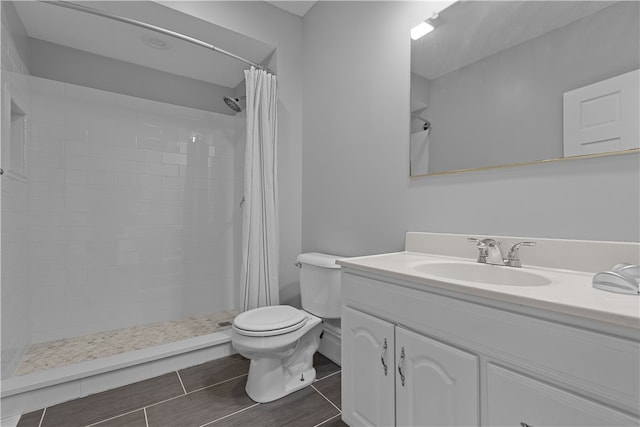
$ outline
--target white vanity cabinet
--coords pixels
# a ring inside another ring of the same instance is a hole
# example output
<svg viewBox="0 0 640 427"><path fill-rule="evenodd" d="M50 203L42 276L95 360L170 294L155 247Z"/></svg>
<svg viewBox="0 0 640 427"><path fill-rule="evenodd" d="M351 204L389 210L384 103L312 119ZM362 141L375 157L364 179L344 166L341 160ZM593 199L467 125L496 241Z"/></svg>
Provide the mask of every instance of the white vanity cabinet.
<svg viewBox="0 0 640 427"><path fill-rule="evenodd" d="M396 326L396 424L404 426L466 426L478 424L478 358L474 355L421 335Z"/></svg>
<svg viewBox="0 0 640 427"><path fill-rule="evenodd" d="M584 427L591 426L595 427L627 425L638 425L638 421L626 415L605 406L515 372L489 363L487 370L487 395L488 399L487 418L487 425L494 426L579 426Z"/></svg>
<svg viewBox="0 0 640 427"><path fill-rule="evenodd" d="M352 426L389 426L394 425L411 426L457 426L478 424L478 358L473 355L400 327L388 322L347 307L343 311L342 326L344 355L348 358L343 360L343 406L350 409L343 412L343 419Z"/></svg>
<svg viewBox="0 0 640 427"><path fill-rule="evenodd" d="M349 409L343 412L343 419L352 426L360 425L375 426L390 426L395 424L395 332L393 324L349 308L343 308L341 320L342 346L342 367L350 367L342 375L342 406Z"/></svg>
<svg viewBox="0 0 640 427"><path fill-rule="evenodd" d="M403 277L387 276L343 264L342 284L343 298L342 327L342 378L343 420L351 426L472 426L640 426L640 363L637 331L591 322L542 311L480 297L474 297Z"/></svg>

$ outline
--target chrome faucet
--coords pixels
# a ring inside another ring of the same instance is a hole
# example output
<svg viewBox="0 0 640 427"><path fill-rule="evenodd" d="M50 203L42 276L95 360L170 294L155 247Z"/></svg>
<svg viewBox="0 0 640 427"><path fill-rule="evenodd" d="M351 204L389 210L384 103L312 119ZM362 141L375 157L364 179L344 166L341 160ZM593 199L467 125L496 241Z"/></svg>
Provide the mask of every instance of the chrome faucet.
<svg viewBox="0 0 640 427"><path fill-rule="evenodd" d="M521 246L533 246L537 243L527 241L514 244L509 250L507 258L502 257L501 242L495 240L490 238L480 239L469 237L468 241L476 243L479 251L477 262L482 263L514 267L521 267L522 264L519 258L519 250Z"/></svg>
<svg viewBox="0 0 640 427"><path fill-rule="evenodd" d="M476 239L478 238L468 237L467 241L471 242L476 243L478 248L479 252L477 260L478 263L486 263L487 260L488 250L484 240Z"/></svg>
<svg viewBox="0 0 640 427"><path fill-rule="evenodd" d="M520 261L519 256L519 250L521 246L527 246L531 247L536 245L536 242L524 241L525 242L520 242L513 245L509 251L507 259L505 261L505 265L513 267L522 267L521 259Z"/></svg>
<svg viewBox="0 0 640 427"><path fill-rule="evenodd" d="M486 238L481 240L474 238L468 238L469 242L476 242L479 250L479 256L477 261L480 263L484 263L496 265L505 265L505 261L502 255L501 247L500 246L501 242L495 240L490 238Z"/></svg>

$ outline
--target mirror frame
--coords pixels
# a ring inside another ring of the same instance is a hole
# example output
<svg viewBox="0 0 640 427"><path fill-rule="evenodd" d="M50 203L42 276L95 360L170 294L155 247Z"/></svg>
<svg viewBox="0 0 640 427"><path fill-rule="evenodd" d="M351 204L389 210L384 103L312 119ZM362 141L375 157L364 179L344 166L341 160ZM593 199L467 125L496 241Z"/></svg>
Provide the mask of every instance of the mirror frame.
<svg viewBox="0 0 640 427"><path fill-rule="evenodd" d="M582 155L566 157L539 160L524 162L518 162L506 164L473 168L467 168L422 174L409 175L410 178L418 178L422 177L455 174L467 172L480 171L496 169L513 168L513 167L552 163L563 161L568 161L588 159L603 157L619 156L636 153L640 153L640 148L624 150L616 151Z"/></svg>

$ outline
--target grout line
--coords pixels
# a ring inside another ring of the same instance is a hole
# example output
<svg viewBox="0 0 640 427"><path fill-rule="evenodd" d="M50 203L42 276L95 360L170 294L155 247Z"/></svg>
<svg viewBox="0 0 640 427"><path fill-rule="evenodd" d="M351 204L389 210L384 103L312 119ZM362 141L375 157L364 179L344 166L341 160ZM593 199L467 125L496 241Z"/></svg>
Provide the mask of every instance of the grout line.
<svg viewBox="0 0 640 427"><path fill-rule="evenodd" d="M219 385L248 375L249 374L246 374L228 379L199 389L188 392L185 394L187 395L200 391ZM147 405L147 408L161 404L182 397L186 396L184 395L179 395L164 400Z"/></svg>
<svg viewBox="0 0 640 427"><path fill-rule="evenodd" d="M252 405L227 415L214 420L208 422L198 427L204 427L212 424L218 421L222 420L250 409L260 405L260 403L256 403Z"/></svg>
<svg viewBox="0 0 640 427"><path fill-rule="evenodd" d="M315 379L314 383L336 375L341 374L341 370L338 371L333 373L332 373L320 378L316 378L316 381Z"/></svg>
<svg viewBox="0 0 640 427"><path fill-rule="evenodd" d="M341 417L342 413L343 412L341 412L336 415L328 419L323 421L320 423L315 425L314 427L318 427L323 425L338 417Z"/></svg>
<svg viewBox="0 0 640 427"><path fill-rule="evenodd" d="M137 408L137 409L122 413L112 417L106 418L84 426L85 427L91 427L107 421L113 420L120 417L134 413L140 410L140 408Z"/></svg>
<svg viewBox="0 0 640 427"><path fill-rule="evenodd" d="M335 408L340 412L341 412L341 409L339 408L330 400L322 393L312 384L311 383L311 387L317 392Z"/></svg>
<svg viewBox="0 0 640 427"><path fill-rule="evenodd" d="M187 394L195 393L195 392L199 391L215 386L234 380L238 379L242 377L248 376L248 372L247 374L243 374L217 383L204 387L188 392Z"/></svg>
<svg viewBox="0 0 640 427"><path fill-rule="evenodd" d="M175 371L177 375L183 390L185 395L187 394L187 392L180 375L179 372L180 371Z"/></svg>
<svg viewBox="0 0 640 427"><path fill-rule="evenodd" d="M146 427L149 427L148 417L147 414L146 407L144 408L143 409L145 420Z"/></svg>
<svg viewBox="0 0 640 427"><path fill-rule="evenodd" d="M184 395L179 395L171 397L161 401L152 403L143 408L142 409L143 409L149 408L154 406L157 405L171 401L181 397L183 397L186 395L182 394ZM139 409L135 409L137 410L141 409L142 408L139 408Z"/></svg>
<svg viewBox="0 0 640 427"><path fill-rule="evenodd" d="M41 427L43 422L47 407L45 407L42 414L39 422L38 427Z"/></svg>

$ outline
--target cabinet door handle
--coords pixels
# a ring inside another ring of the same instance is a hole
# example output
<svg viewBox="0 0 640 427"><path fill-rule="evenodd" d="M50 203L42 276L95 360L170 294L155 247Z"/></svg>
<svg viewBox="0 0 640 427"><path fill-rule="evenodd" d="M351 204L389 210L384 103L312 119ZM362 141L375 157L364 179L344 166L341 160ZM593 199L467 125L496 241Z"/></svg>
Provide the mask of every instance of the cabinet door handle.
<svg viewBox="0 0 640 427"><path fill-rule="evenodd" d="M405 350L403 346L401 349L401 353L398 365L398 372L400 376L401 384L404 388L405 384L405 376L402 370L402 366L404 362L405 356Z"/></svg>
<svg viewBox="0 0 640 427"><path fill-rule="evenodd" d="M384 342L382 348L383 350L381 356L381 362L383 367L384 375L387 376L388 371L388 367L385 361L388 346L387 341L387 340L385 337Z"/></svg>

